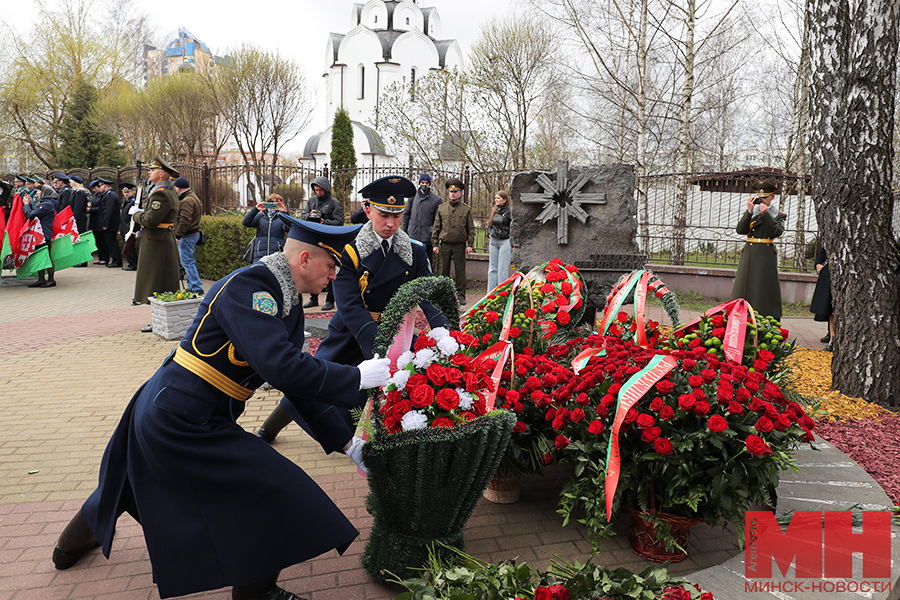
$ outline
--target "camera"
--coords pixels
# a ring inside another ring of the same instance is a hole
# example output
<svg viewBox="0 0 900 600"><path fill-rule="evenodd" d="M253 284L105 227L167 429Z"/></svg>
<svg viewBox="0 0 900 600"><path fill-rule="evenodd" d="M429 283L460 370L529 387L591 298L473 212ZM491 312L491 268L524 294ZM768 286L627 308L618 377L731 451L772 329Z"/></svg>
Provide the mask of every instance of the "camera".
<svg viewBox="0 0 900 600"><path fill-rule="evenodd" d="M763 198L761 197L756 197L753 202L753 204L757 205L762 203Z"/></svg>
<svg viewBox="0 0 900 600"><path fill-rule="evenodd" d="M276 202L270 202L268 201L263 203L264 208L267 209L271 209L273 210L278 208L278 203Z"/></svg>

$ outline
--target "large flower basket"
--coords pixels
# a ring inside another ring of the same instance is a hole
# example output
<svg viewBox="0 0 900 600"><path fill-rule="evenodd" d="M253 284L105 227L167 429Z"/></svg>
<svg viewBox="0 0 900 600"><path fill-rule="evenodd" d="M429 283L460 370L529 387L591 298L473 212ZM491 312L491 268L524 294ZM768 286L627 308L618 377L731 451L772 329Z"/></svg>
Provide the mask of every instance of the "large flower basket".
<svg viewBox="0 0 900 600"><path fill-rule="evenodd" d="M638 555L655 562L679 562L687 558L687 545L691 527L703 521L699 518L689 518L659 512L647 513L629 509L631 516L631 524L629 540L633 550ZM657 526L668 528L674 544L667 548L667 544L658 536Z"/></svg>
<svg viewBox="0 0 900 600"><path fill-rule="evenodd" d="M401 399L431 381L419 372L425 362L442 372L452 372L456 366L444 353L449 344L451 356L472 369L473 359L463 356L464 350L444 329L439 336L436 330L416 341L416 353L405 352L398 359L397 348L406 351L409 347L411 319L405 318L421 300L427 300L442 311L451 330L459 328L454 286L448 278L430 277L418 279L401 287L383 312L374 348L379 355L392 357L397 368L392 384L373 396L372 436L363 448L363 456L369 471L369 494L366 506L374 518L371 534L362 558L363 567L375 578L385 582L392 575L404 578L413 576L427 561L430 547L443 548L439 543L462 549L464 528L506 450L516 418L509 411L491 410L480 388L489 378L485 372L464 372L469 381L459 395L477 399L468 409L440 410L434 404L414 409ZM453 386L434 384L439 396L454 395ZM441 344L435 347L432 336L441 337ZM410 428L410 422L418 420L418 428ZM476 389L468 384L477 381Z"/></svg>
<svg viewBox="0 0 900 600"><path fill-rule="evenodd" d="M197 313L202 298L196 298L166 302L162 302L150 296L151 312L151 320L153 333L167 340L175 340L180 339L184 336Z"/></svg>

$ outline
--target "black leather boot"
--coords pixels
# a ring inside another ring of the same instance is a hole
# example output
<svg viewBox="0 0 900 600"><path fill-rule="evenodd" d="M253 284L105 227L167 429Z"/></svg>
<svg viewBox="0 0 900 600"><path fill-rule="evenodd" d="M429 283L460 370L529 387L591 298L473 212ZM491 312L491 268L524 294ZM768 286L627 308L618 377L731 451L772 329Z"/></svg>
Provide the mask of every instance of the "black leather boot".
<svg viewBox="0 0 900 600"><path fill-rule="evenodd" d="M53 563L58 570L65 570L77 563L80 558L90 550L100 545L83 516L80 509L62 532L52 555Z"/></svg>
<svg viewBox="0 0 900 600"><path fill-rule="evenodd" d="M302 308L310 308L318 306L318 295L311 294L308 301L302 305Z"/></svg>
<svg viewBox="0 0 900 600"><path fill-rule="evenodd" d="M276 407L264 422L260 429L255 432L256 436L271 444L283 428L287 426L292 420L290 416L279 406Z"/></svg>

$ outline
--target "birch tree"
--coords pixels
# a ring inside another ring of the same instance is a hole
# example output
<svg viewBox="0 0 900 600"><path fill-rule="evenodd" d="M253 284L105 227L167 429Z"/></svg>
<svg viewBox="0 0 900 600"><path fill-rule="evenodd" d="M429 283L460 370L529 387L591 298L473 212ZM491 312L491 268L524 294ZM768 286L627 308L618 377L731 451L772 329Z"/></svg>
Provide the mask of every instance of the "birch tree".
<svg viewBox="0 0 900 600"><path fill-rule="evenodd" d="M832 386L849 396L885 403L896 398L900 389L900 249L891 229L894 200L891 192L898 38L898 2L862 2L846 0L809 0L808 13L811 78L810 89L810 151L814 185L813 199L828 258L835 319L834 354L832 360Z"/></svg>

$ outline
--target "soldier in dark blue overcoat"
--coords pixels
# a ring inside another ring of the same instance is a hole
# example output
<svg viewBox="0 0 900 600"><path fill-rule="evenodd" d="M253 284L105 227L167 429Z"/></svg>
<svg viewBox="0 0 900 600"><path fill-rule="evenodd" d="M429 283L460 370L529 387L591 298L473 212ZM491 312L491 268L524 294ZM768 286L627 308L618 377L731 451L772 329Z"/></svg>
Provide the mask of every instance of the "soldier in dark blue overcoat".
<svg viewBox="0 0 900 600"><path fill-rule="evenodd" d="M380 314L401 285L418 277L433 276L422 243L412 240L400 227L406 198L415 195L416 187L403 177L384 177L359 190L368 200L365 209L369 221L365 223L354 241L344 248L340 271L333 285L338 308L329 324L328 333L316 352L316 356L344 364L356 364L373 357L373 346ZM272 441L280 430L292 420L296 421L318 441L327 453L344 450L362 467L359 449L363 443L353 436L355 426L348 410L325 404L307 403L301 407L286 396L257 433L263 440ZM431 303L423 302L421 306L432 328L442 326L446 323L443 316ZM358 407L365 405L366 395L360 394Z"/></svg>
<svg viewBox="0 0 900 600"><path fill-rule="evenodd" d="M231 585L233 599L298 600L296 596L276 586L279 570L336 548L341 554L359 534L328 497L298 466L234 422L257 386L266 380L288 393L295 404L316 401L346 407L355 406L361 389L385 385L389 377L388 359L368 360L356 367L327 362L303 352L304 321L299 294L320 292L334 276L340 257L337 250L354 237L359 228L304 223L293 228L284 249L223 278L210 289L180 345L132 399L108 445L101 464L99 485L63 532L52 556L57 569L66 569L97 544L109 556L117 517L126 511L141 523L161 598L167 598Z"/></svg>

